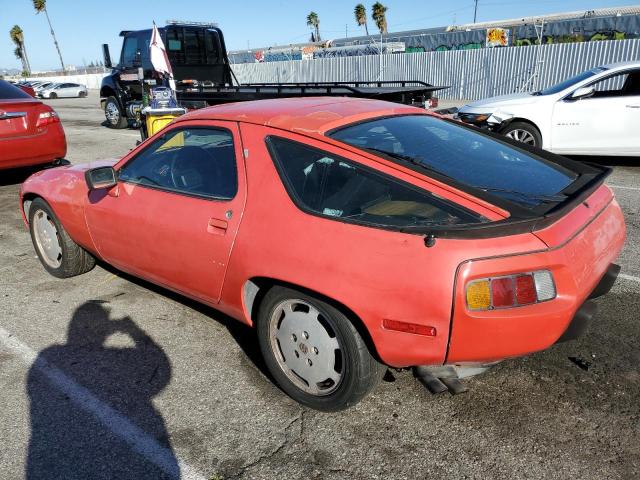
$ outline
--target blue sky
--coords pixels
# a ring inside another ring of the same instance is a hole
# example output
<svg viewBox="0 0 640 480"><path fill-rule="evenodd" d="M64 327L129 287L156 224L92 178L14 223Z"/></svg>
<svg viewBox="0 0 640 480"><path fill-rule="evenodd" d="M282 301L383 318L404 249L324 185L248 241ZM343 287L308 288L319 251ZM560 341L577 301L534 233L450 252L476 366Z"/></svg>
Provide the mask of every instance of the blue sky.
<svg viewBox="0 0 640 480"><path fill-rule="evenodd" d="M299 0L295 1L273 0L269 2L253 0L190 0L182 2L174 0L111 0L83 2L76 0L47 0L48 9L66 64L79 66L101 59L101 43L109 43L113 59L118 57L121 44L118 36L119 30L148 28L153 20L162 25L168 19L217 22L224 31L227 47L231 50L301 42L308 39L310 31L306 25L305 16L312 10L317 12L320 18L320 30L324 39L345 37L345 26L350 37L360 33L353 17L353 9L358 0ZM13 56L14 47L7 33L15 23L25 31L26 47L33 70L58 69L59 63L44 14L35 15L31 0L0 0L0 68L20 68L20 62ZM473 17L474 0L382 0L388 8L387 17L390 32L472 22ZM483 21L586 9L639 4L640 1L608 0L479 0L478 21ZM362 2L369 8L373 0ZM370 21L370 31L376 30Z"/></svg>

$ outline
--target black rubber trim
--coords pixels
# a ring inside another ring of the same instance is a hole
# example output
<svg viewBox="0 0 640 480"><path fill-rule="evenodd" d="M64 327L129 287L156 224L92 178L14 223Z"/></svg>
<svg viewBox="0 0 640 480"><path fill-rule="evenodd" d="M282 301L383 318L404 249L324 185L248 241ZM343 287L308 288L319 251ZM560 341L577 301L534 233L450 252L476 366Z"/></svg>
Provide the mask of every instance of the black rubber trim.
<svg viewBox="0 0 640 480"><path fill-rule="evenodd" d="M561 343L566 341L573 340L581 336L587 328L597 310L597 303L587 300L578 310L562 336L555 343Z"/></svg>
<svg viewBox="0 0 640 480"><path fill-rule="evenodd" d="M607 270L596 287L590 295L589 299L597 298L606 294L610 291L616 281L621 269L619 265L612 263Z"/></svg>

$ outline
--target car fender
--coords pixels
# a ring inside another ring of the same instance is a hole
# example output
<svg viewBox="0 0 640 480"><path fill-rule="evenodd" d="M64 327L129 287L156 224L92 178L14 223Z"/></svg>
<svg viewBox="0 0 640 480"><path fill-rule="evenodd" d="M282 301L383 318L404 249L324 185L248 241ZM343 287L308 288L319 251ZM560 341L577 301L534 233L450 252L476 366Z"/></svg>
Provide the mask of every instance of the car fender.
<svg viewBox="0 0 640 480"><path fill-rule="evenodd" d="M55 213L62 225L74 242L98 256L97 250L91 237L85 219L85 211L88 195L88 190L84 176L86 170L99 166L112 165L114 161L101 161L88 164L63 166L40 171L32 175L22 184L20 192L20 207L24 222L28 227L28 212L25 212L24 205L25 201L40 197L46 201Z"/></svg>

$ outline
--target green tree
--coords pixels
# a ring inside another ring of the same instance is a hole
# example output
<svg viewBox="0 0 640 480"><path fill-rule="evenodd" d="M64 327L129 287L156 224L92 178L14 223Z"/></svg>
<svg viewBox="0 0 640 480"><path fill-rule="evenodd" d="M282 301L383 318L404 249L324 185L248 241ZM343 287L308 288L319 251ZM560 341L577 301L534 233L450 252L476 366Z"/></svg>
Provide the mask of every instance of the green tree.
<svg viewBox="0 0 640 480"><path fill-rule="evenodd" d="M307 25L314 29L315 34L314 39L314 41L319 41L321 40L319 28L320 23L319 19L318 14L312 11L308 14L307 19Z"/></svg>
<svg viewBox="0 0 640 480"><path fill-rule="evenodd" d="M367 20L366 9L364 5L360 3L355 6L354 13L357 25L360 26L364 26L367 37L369 35L368 30L368 24Z"/></svg>
<svg viewBox="0 0 640 480"><path fill-rule="evenodd" d="M379 2L375 2L372 7L372 17L381 34L387 34L387 24L386 15L387 7Z"/></svg>
<svg viewBox="0 0 640 480"><path fill-rule="evenodd" d="M18 59L20 59L22 63L23 70L30 72L30 65L28 59L24 42L24 35L23 31L20 26L14 25L9 33L11 39L17 47L14 51L14 53Z"/></svg>
<svg viewBox="0 0 640 480"><path fill-rule="evenodd" d="M65 71L65 67L59 46L50 20L46 6L46 0L32 0L34 8L37 14L44 12L48 22L50 29L51 34L53 38L54 44L58 53L62 68L63 71Z"/></svg>

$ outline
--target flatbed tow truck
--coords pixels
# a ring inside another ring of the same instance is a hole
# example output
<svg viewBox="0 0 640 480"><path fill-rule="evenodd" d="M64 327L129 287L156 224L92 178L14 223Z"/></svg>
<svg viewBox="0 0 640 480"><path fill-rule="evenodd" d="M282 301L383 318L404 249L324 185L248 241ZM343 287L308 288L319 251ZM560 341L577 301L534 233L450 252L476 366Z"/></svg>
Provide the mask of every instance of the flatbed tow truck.
<svg viewBox="0 0 640 480"><path fill-rule="evenodd" d="M169 22L166 26L158 29L165 45L176 83L176 99L181 106L191 109L232 102L289 97L336 96L372 98L427 108L438 106L433 93L448 87L437 87L418 80L398 81L285 83L263 83L241 84L236 79L229 61L222 31L216 25L193 22ZM122 31L123 43L119 61L116 65L112 64L108 45L103 45L105 65L113 71L103 79L100 90L101 106L105 113L106 125L111 128L124 128L139 121L145 91L159 83L159 78L152 68L149 53L149 46L152 29L134 31Z"/></svg>

